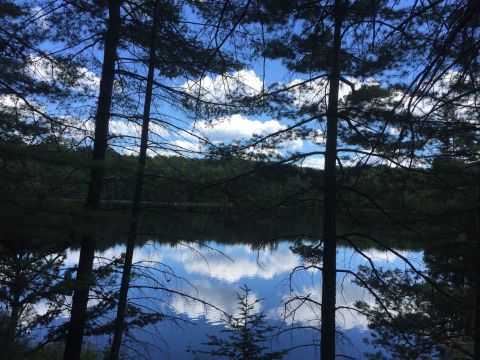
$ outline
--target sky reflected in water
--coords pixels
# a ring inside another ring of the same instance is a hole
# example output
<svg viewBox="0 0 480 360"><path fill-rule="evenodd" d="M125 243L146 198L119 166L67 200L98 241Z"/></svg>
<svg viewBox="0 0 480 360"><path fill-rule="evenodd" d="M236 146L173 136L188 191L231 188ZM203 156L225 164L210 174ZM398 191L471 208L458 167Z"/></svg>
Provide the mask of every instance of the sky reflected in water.
<svg viewBox="0 0 480 360"><path fill-rule="evenodd" d="M251 289L251 300L261 299L253 311L264 313L269 324L280 326L282 333L271 341L272 349L296 347L285 359L318 359L318 353L321 292L321 273L314 269L302 269L302 258L291 251L292 242L283 241L258 251L249 244L226 245L213 242L187 244L172 246L150 241L135 249L134 262L142 271L152 277L163 277L158 281L179 292L175 294L155 291L150 280L136 280L143 288L135 288L130 291L131 301L168 314L181 320L177 325L166 321L139 331L134 334L136 338L150 343L155 346L134 346L149 358L195 359L192 350L206 349L202 343L207 341L206 335L218 334L223 327L224 313L239 316L237 295L244 284ZM337 277L337 306L342 307L337 312L337 326L343 335L338 338L338 353L361 359L367 349L362 339L369 336L366 318L354 311L347 309L360 299L374 304L374 298L364 289L353 283L351 274L339 273ZM406 268L404 261L394 254L376 249L363 250L377 268ZM356 270L359 265L368 265L367 259L350 248L339 247L337 257L337 268L342 269ZM125 248L121 244L98 253L99 258L119 257ZM423 267L421 252L399 251L400 255L405 256L419 268ZM78 251L70 251L66 263L75 264L78 258Z"/></svg>

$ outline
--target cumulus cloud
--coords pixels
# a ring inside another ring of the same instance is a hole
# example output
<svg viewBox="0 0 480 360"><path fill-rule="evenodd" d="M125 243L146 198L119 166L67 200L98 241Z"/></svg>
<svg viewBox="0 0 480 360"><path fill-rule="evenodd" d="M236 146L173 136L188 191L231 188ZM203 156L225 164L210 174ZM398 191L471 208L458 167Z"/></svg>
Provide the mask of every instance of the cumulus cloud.
<svg viewBox="0 0 480 360"><path fill-rule="evenodd" d="M234 115L219 118L211 121L205 121L203 120L193 123L185 137L192 144L185 146L188 150L193 147L197 150L202 148L200 139L207 143L217 145L221 143L228 144L235 142L247 142L254 137L264 137L275 133L285 129L287 127L274 119L263 121L252 119L240 114L232 114ZM294 136L286 138L278 135L275 147L276 149L286 151L295 151L301 149L305 142L300 138ZM262 150L258 148L246 149L256 153ZM184 142L183 145L188 145Z"/></svg>
<svg viewBox="0 0 480 360"><path fill-rule="evenodd" d="M64 137L76 140L82 139L86 136L93 137L95 128L94 120L90 119L86 120L76 118L69 116L64 116L59 119L65 126L65 131L61 133ZM141 124L131 121L127 121L115 119L111 119L109 122L109 135L116 137L123 137L128 139L122 139L130 142L130 145L139 143L139 141L141 134ZM154 124L150 124L150 131L152 136L161 136L167 134L167 130L160 125L152 123Z"/></svg>
<svg viewBox="0 0 480 360"><path fill-rule="evenodd" d="M34 78L38 80L53 84L61 80L63 73L61 66L57 62L50 58L45 56L31 56L27 61L27 72ZM98 89L100 82L100 78L95 73L84 67L78 67L72 70L75 70L74 89L93 92Z"/></svg>
<svg viewBox="0 0 480 360"><path fill-rule="evenodd" d="M262 120L252 119L242 114L237 113L228 116L220 117L210 121L201 120L194 122L185 137L191 139L192 143L200 143L196 137L203 139L210 144L228 143L249 140L255 136L265 136L287 128L276 119ZM195 81L188 81L182 85L186 92L194 96L199 96L202 100L217 103L222 103L238 96L243 97L259 95L263 90L263 83L253 70L241 70L230 74L220 75L213 78L208 76ZM284 151L296 151L303 147L303 140L295 136L279 138L275 147ZM253 148L246 150L256 154L262 153L262 149ZM278 151L272 152L279 155Z"/></svg>
<svg viewBox="0 0 480 360"><path fill-rule="evenodd" d="M186 152L199 153L202 151L202 147L199 142L194 141L184 140L178 139L173 141L172 146L175 150L182 151Z"/></svg>
<svg viewBox="0 0 480 360"><path fill-rule="evenodd" d="M261 93L263 85L262 81L253 70L242 70L228 74L218 75L214 78L207 76L197 80L190 80L183 84L182 87L186 92L205 101L216 102L220 103L224 102L229 98L236 96L244 97L247 96L254 96Z"/></svg>
<svg viewBox="0 0 480 360"><path fill-rule="evenodd" d="M270 134L285 128L278 120L270 120L263 122L256 120L251 120L244 116L239 114L234 114L234 115L217 119L210 122L204 121L199 121L195 123L193 130L202 136L209 139L214 142L228 142L236 140L248 139L255 135L265 135Z"/></svg>
<svg viewBox="0 0 480 360"><path fill-rule="evenodd" d="M289 91L293 99L293 105L299 108L313 106L317 107L321 110L325 110L328 98L329 84L327 78L323 77L306 82L304 79L296 79L285 85L285 88L291 88ZM369 79L362 81L352 78L346 79L357 89L363 85L369 85L378 84L374 80ZM339 98L343 99L352 92L352 87L344 82L340 82L339 93Z"/></svg>
<svg viewBox="0 0 480 360"><path fill-rule="evenodd" d="M304 167L316 169L323 169L324 167L324 157L307 157L306 159L301 162L301 166Z"/></svg>
<svg viewBox="0 0 480 360"><path fill-rule="evenodd" d="M15 96L11 95L1 95L0 98L0 106L7 108L17 108L18 106L22 106L26 103L23 100Z"/></svg>

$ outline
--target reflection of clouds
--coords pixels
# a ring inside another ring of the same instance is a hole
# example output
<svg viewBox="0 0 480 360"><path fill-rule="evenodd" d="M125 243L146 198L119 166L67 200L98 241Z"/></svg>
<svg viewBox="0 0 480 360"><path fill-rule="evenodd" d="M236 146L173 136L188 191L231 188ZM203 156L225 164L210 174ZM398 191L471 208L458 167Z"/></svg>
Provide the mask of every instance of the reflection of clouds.
<svg viewBox="0 0 480 360"><path fill-rule="evenodd" d="M388 268L394 268L398 267L403 268L410 268L410 265L405 262L400 256L408 260L413 266L419 270L424 270L425 267L423 259L423 251L416 251L396 250L399 256L389 251L373 249L369 249L367 250L363 250L362 252L371 259L372 263L373 262L378 264L376 266ZM363 264L367 264L367 260L363 257L359 255L359 257Z"/></svg>
<svg viewBox="0 0 480 360"><path fill-rule="evenodd" d="M397 256L391 252L373 249L363 251L363 253L373 261L392 262L396 260Z"/></svg>
<svg viewBox="0 0 480 360"><path fill-rule="evenodd" d="M209 323L219 324L225 318L223 312L238 317L240 313L238 306L237 292L241 294L241 290L227 286L218 284L214 285L207 281L198 281L193 283L194 287L192 290L186 292L186 294L195 298L201 299L203 302L196 301L185 297L177 296L172 299L171 307L178 313L186 314L191 319L197 319L204 317ZM252 303L258 298L252 291L249 296L249 302ZM258 301L253 309L255 313L260 312L261 306ZM213 307L204 304L207 303L213 305Z"/></svg>
<svg viewBox="0 0 480 360"><path fill-rule="evenodd" d="M146 262L161 262L163 258L162 252L160 247L153 244L148 243L135 248L133 256L133 263ZM100 263L104 263L107 261L113 260L115 258L119 258L121 254L125 252L125 245L118 244L114 246L103 251L97 251L95 255L100 258ZM64 264L68 267L76 266L78 263L80 251L77 249L68 249L66 255Z"/></svg>
<svg viewBox="0 0 480 360"><path fill-rule="evenodd" d="M317 286L304 288L290 296L284 296L283 301L286 305L273 310L269 312L269 317L284 319L288 324L299 323L306 326L320 327L321 311L319 304L321 304L321 284ZM343 330L355 328L368 329L368 322L366 317L349 308L353 308L356 301L363 300L370 304L374 304L373 300L366 294L365 290L347 280L342 283L337 283L336 300L336 306L339 307L336 312L336 326ZM306 297L312 301L305 301ZM299 299L294 299L296 295Z"/></svg>
<svg viewBox="0 0 480 360"><path fill-rule="evenodd" d="M369 257L372 261L393 262L400 258L398 258L398 256L389 251L378 250L374 249L371 249L363 251L364 254ZM397 251L403 256L405 256L410 253L403 251Z"/></svg>
<svg viewBox="0 0 480 360"><path fill-rule="evenodd" d="M283 297L283 301L287 305L270 311L269 316L273 318L284 318L288 324L298 323L311 326L319 326L321 315L321 273L317 271L307 270L295 275L291 287L292 294ZM352 275L338 275L337 280L336 303L337 308L336 315L336 325L343 330L359 328L365 331L368 327L368 322L365 316L353 310L356 301L364 301L370 305L375 306L374 297L364 288L351 282ZM389 251L374 249L361 250L367 256L380 268L386 267L394 268L408 265L398 256ZM365 258L350 248L339 248L339 253L337 257L337 267L355 271L359 264L370 266ZM422 260L423 252L397 250L398 254L406 258L415 266L421 270L424 266ZM305 286L309 282L315 286ZM306 297L312 301L305 301Z"/></svg>
<svg viewBox="0 0 480 360"><path fill-rule="evenodd" d="M274 284L268 281L280 274L287 279L290 271L300 264L300 258L291 252L285 243L276 249L257 251L246 245L233 245L223 246L210 242L204 245L192 245L173 247L150 243L135 249L134 262L145 261L159 262L163 261L171 264L174 272L183 268L188 274L186 277L194 286L183 292L188 295L202 300L222 310L218 311L197 301L179 296L172 297L171 305L175 312L186 315L192 319L205 318L209 323L221 323L223 311L231 315L238 315L237 293L241 291L235 282L247 278L255 278L259 285L252 288L261 296L265 296L265 290ZM284 303L296 295L302 297L309 296L315 303L321 303L321 275L317 270L300 271L292 277L291 292L291 294L273 300L277 305L281 299L283 304L268 311L269 318L273 319L284 318L290 324L296 323L318 327L320 319L320 307L315 304L301 304L301 300L290 301L284 308ZM367 318L351 309L356 301L363 300L374 306L374 299L366 290L352 283L349 275L345 279L339 274L337 281L337 304L339 308L336 314L337 326L343 330L356 328L367 329ZM378 267L400 267L404 264L402 259L390 252L374 249L363 250L364 254L370 257ZM369 265L365 259L351 248L338 248L338 267L354 270L361 264ZM421 261L423 252L398 251L398 253L412 261L420 269L424 266ZM123 245L117 245L97 254L108 259L120 256L124 249ZM69 251L66 262L75 265L78 260L78 251ZM204 277L209 277L227 282L211 282ZM252 301L258 297L252 293ZM255 310L260 311L260 303ZM270 302L269 306L275 306Z"/></svg>
<svg viewBox="0 0 480 360"><path fill-rule="evenodd" d="M289 272L299 264L299 258L288 249L280 249L272 251L260 251L257 259L257 252L253 252L247 247L239 245L235 245L228 248L226 256L222 256L217 253L214 257L206 255L202 257L185 251L172 254L175 259L182 262L187 272L210 276L214 278L230 282L235 282L243 278L248 278L259 277L265 279L270 279L279 274ZM201 249L197 248L195 250L201 251Z"/></svg>

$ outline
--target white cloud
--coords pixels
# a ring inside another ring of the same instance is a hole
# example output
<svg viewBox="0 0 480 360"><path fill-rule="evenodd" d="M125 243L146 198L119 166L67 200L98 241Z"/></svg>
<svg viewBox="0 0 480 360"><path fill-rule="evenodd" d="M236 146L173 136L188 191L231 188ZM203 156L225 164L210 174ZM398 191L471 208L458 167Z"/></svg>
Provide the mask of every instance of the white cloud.
<svg viewBox="0 0 480 360"><path fill-rule="evenodd" d="M256 120L251 120L244 116L239 114L231 115L233 116L216 119L210 122L202 121L198 121L194 126L194 131L206 138L214 142L227 142L237 140L248 139L255 135L265 135L270 134L285 128L278 120L270 120L263 122Z"/></svg>
<svg viewBox="0 0 480 360"><path fill-rule="evenodd" d="M45 82L53 84L60 80L62 72L59 65L54 60L44 56L32 56L27 59L27 71L32 77ZM100 78L93 72L84 67L79 67L75 69L76 75L74 86L75 90L85 90L90 92L94 92L98 89L100 82Z"/></svg>
<svg viewBox="0 0 480 360"><path fill-rule="evenodd" d="M116 141L121 141L122 145L127 145L130 149L131 153L138 153L137 149L140 141L141 131L141 125L135 122L113 119L109 120L109 134L116 137L125 137L122 139ZM93 120L89 119L90 120L79 119L68 116L63 116L61 119L62 123L65 124L65 131L60 135L73 140L81 140L86 136L90 137L94 136L95 125ZM167 134L167 131L163 127L156 124L151 124L151 136L161 136ZM127 155L129 150L126 150Z"/></svg>
<svg viewBox="0 0 480 360"><path fill-rule="evenodd" d="M198 80L190 80L182 85L186 92L194 96L197 96L205 101L218 102L225 102L229 97L238 96L252 96L257 95L262 92L263 83L253 70L242 70L228 74L218 75L214 78L206 76Z"/></svg>
<svg viewBox="0 0 480 360"><path fill-rule="evenodd" d="M24 101L17 97L12 95L1 95L0 98L0 106L8 108L15 108L19 106L21 106L25 104Z"/></svg>
<svg viewBox="0 0 480 360"><path fill-rule="evenodd" d="M177 143L183 145L186 149L198 151L201 149L199 138L204 142L216 145L222 143L228 144L237 141L249 141L255 136L265 137L285 129L285 125L281 124L278 120L272 119L264 121L250 119L244 115L237 114L220 118L210 121L201 120L194 123L189 131L181 134L192 143L190 144L184 141L177 141ZM272 137L272 141L276 142L274 152L278 154L280 150L287 151L297 151L303 147L304 141L298 137L293 137L287 138L280 134ZM253 148L245 150L257 154L262 152L261 144ZM269 150L270 154L273 151Z"/></svg>
<svg viewBox="0 0 480 360"><path fill-rule="evenodd" d="M173 141L172 145L174 145L171 147L179 151L193 152L198 153L202 151L202 149L201 145L197 142L193 141L183 140L178 139Z"/></svg>
<svg viewBox="0 0 480 360"><path fill-rule="evenodd" d="M323 169L324 167L324 157L308 157L300 163L302 167L304 167L316 169Z"/></svg>
<svg viewBox="0 0 480 360"><path fill-rule="evenodd" d="M324 134L322 130L318 129L309 135L309 138L308 138L311 143L315 145L324 145L326 140L325 134Z"/></svg>
<svg viewBox="0 0 480 360"><path fill-rule="evenodd" d="M302 79L296 79L285 85L286 89L292 87L289 92L290 92L293 98L293 105L297 107L312 106L318 106L320 110L325 110L327 102L329 89L329 81L325 78L320 78L306 82ZM346 79L357 89L363 85L368 85L377 84L377 82L371 79L363 81L351 78ZM339 98L343 99L352 92L351 86L344 83L345 82L340 82L339 93Z"/></svg>

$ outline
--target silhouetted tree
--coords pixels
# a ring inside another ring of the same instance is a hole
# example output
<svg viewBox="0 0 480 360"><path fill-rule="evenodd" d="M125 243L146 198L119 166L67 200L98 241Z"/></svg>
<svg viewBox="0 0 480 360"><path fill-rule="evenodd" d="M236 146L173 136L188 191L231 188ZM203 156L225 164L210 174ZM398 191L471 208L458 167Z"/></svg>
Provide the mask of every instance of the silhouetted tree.
<svg viewBox="0 0 480 360"><path fill-rule="evenodd" d="M282 359L288 352L288 350L274 351L268 351L269 347L265 344L271 341L273 336L278 329L274 326L266 325L265 316L263 312L257 313L259 309L255 309L260 305L260 299L251 300L251 291L245 284L241 289L242 293L237 293L237 299L239 316L232 315L224 320L225 329L220 332L227 337L209 336L209 341L204 344L212 348L208 351L196 351L197 353L206 354L212 357L225 357L231 359L252 360Z"/></svg>

